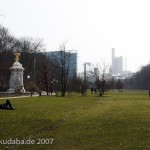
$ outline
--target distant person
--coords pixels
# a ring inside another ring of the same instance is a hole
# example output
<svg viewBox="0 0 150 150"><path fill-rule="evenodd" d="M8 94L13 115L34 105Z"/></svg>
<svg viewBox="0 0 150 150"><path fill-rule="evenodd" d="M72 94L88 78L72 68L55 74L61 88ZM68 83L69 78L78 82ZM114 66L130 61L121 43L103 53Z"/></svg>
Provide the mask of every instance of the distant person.
<svg viewBox="0 0 150 150"><path fill-rule="evenodd" d="M14 109L11 104L9 98L8 100L7 98L6 103L2 104L0 104L0 109L7 109L14 110Z"/></svg>
<svg viewBox="0 0 150 150"><path fill-rule="evenodd" d="M97 94L97 89L95 87L94 90L95 94Z"/></svg>
<svg viewBox="0 0 150 150"><path fill-rule="evenodd" d="M91 86L91 92L93 95L93 88Z"/></svg>
<svg viewBox="0 0 150 150"><path fill-rule="evenodd" d="M149 90L149 98L150 96L150 88Z"/></svg>

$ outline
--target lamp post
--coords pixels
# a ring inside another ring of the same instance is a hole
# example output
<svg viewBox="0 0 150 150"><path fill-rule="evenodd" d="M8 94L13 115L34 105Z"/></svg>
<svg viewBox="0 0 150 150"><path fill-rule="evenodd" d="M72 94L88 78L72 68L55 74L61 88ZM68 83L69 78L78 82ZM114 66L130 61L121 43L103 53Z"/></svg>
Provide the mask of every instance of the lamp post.
<svg viewBox="0 0 150 150"><path fill-rule="evenodd" d="M30 75L27 75L27 79L30 79Z"/></svg>
<svg viewBox="0 0 150 150"><path fill-rule="evenodd" d="M31 90L32 87L31 86L30 75L27 75L27 79L29 80L29 88L31 96L32 98L32 88Z"/></svg>
<svg viewBox="0 0 150 150"><path fill-rule="evenodd" d="M50 86L51 90L50 88L51 92L51 96L52 94L53 89L54 90L56 94L57 97L58 89L58 80L54 79L51 81L51 88Z"/></svg>
<svg viewBox="0 0 150 150"><path fill-rule="evenodd" d="M29 86L26 87L30 88L30 75L27 75L27 78L28 82L26 83L29 83Z"/></svg>

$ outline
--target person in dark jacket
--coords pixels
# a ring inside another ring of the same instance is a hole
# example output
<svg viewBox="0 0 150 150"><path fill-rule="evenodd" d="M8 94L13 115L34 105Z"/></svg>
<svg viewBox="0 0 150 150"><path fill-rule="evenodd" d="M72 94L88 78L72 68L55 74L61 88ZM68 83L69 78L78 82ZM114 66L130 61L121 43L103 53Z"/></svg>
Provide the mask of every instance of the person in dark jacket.
<svg viewBox="0 0 150 150"><path fill-rule="evenodd" d="M8 100L7 98L6 103L2 104L0 104L0 109L7 109L14 110L13 106L12 108L12 103L11 105L9 98Z"/></svg>

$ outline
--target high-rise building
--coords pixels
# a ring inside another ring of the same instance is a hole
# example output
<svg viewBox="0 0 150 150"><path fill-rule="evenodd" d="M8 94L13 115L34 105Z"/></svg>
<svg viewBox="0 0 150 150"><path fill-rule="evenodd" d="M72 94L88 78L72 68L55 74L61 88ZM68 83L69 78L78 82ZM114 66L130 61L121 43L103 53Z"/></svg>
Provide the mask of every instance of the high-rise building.
<svg viewBox="0 0 150 150"><path fill-rule="evenodd" d="M112 48L112 74L114 75L121 74L125 74L123 73L127 71L127 62L126 58L122 56L116 57L115 54L115 48Z"/></svg>
<svg viewBox="0 0 150 150"><path fill-rule="evenodd" d="M73 50L75 51L68 51L70 50L64 52L64 51L61 52L65 53L66 56L69 56L69 62L68 60L69 64L69 71L68 75L69 77L76 76L77 76L77 51ZM60 52L62 51L51 51L49 52L45 52L45 53L48 57L52 56L56 56L54 57L58 58L56 57L60 58Z"/></svg>

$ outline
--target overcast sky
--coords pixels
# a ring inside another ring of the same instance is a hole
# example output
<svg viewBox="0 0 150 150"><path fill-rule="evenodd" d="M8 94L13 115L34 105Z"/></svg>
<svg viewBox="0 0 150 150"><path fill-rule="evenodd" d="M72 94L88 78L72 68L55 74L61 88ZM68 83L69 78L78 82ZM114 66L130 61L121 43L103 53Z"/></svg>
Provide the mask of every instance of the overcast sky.
<svg viewBox="0 0 150 150"><path fill-rule="evenodd" d="M0 17L0 22L3 26L7 27L12 34L17 37L25 37L42 38L46 46L47 51L59 50L59 45L63 42L67 42L66 48L71 49L78 50L78 57L80 68L84 67L83 66L83 62L90 62L95 64L103 62L107 63L111 65L111 49L115 47L117 56L127 56L127 69L133 71L137 71L140 67L140 66L148 64L150 60L150 0L0 0L0 14L4 15Z"/></svg>

